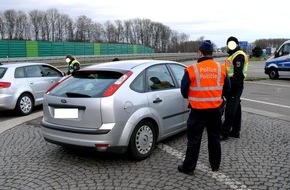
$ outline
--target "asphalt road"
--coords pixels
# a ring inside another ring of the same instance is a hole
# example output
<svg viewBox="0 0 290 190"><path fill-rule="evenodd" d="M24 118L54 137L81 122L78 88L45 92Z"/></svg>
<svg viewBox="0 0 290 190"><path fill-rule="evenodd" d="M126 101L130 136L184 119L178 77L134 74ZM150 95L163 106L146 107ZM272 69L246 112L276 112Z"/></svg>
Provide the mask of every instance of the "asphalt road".
<svg viewBox="0 0 290 190"><path fill-rule="evenodd" d="M245 82L245 89L242 102L243 106L243 114L241 138L222 142L222 161L220 171L215 173L210 170L208 159L206 132L203 136L198 165L193 176L188 176L177 171L177 165L183 161L186 148L186 134L182 133L159 143L153 153L148 159L138 162L132 160L125 155L119 155L98 153L94 150L82 148L65 148L48 143L43 139L40 129L40 123L42 112L40 107L31 115L23 117L11 116L7 113L0 113L0 190L51 190L60 189L79 190L102 189L123 190L180 189L184 190L195 189L202 190L206 189L229 190L245 189L250 190L262 189L267 190L290 190L290 122L285 117L289 116L289 79L271 80L263 74L263 62L249 64L249 77L253 77L257 80Z"/></svg>

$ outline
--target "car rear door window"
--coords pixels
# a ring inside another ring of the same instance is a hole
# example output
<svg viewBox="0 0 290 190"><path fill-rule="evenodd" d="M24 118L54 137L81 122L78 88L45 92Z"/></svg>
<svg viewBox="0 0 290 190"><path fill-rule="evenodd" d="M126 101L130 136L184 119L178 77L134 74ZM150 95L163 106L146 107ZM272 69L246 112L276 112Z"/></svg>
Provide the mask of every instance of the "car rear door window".
<svg viewBox="0 0 290 190"><path fill-rule="evenodd" d="M41 68L37 65L34 65L30 66L26 66L25 69L27 77L42 77L42 73Z"/></svg>
<svg viewBox="0 0 290 190"><path fill-rule="evenodd" d="M25 76L25 74L24 67L19 67L15 69L14 77L17 78L24 78Z"/></svg>

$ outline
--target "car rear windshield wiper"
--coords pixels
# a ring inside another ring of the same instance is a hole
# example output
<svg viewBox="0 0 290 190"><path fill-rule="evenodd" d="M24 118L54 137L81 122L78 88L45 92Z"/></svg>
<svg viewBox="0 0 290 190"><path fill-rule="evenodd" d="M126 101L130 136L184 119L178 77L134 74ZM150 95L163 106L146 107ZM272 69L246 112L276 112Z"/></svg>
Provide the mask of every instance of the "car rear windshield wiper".
<svg viewBox="0 0 290 190"><path fill-rule="evenodd" d="M70 92L66 92L67 97L92 97L90 95L78 93Z"/></svg>

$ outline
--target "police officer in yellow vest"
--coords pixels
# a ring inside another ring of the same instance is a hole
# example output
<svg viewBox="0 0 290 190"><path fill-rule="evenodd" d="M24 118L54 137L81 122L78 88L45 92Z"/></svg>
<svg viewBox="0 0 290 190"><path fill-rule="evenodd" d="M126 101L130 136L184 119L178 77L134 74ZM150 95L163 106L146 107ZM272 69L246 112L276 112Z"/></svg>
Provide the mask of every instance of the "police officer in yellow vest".
<svg viewBox="0 0 290 190"><path fill-rule="evenodd" d="M67 55L66 57L66 61L68 64L68 70L67 74L69 75L70 74L74 71L76 71L80 69L80 65L79 61L76 60L75 57L74 57L71 55Z"/></svg>
<svg viewBox="0 0 290 190"><path fill-rule="evenodd" d="M187 139L188 139L185 159L182 164L178 166L178 171L192 176L196 167L200 149L203 131L206 128L208 139L209 162L213 171L218 171L220 166L221 158L221 150L220 137L222 125L222 111L221 106L223 102L222 96L230 91L230 81L227 74L225 65L214 61L212 56L213 52L213 45L210 40L205 40L200 45L198 54L199 58L197 62L187 67L181 81L181 93L184 98L188 99L190 110L190 114L187 123Z"/></svg>
<svg viewBox="0 0 290 190"><path fill-rule="evenodd" d="M229 137L240 138L241 122L242 115L241 106L241 96L243 92L244 86L244 79L246 78L248 67L248 59L246 54L241 49L239 45L238 39L232 36L227 39L227 52L229 55L226 60L226 64L228 75L231 81L231 91L228 96L226 96L225 119L223 123L222 133L221 140L225 140Z"/></svg>

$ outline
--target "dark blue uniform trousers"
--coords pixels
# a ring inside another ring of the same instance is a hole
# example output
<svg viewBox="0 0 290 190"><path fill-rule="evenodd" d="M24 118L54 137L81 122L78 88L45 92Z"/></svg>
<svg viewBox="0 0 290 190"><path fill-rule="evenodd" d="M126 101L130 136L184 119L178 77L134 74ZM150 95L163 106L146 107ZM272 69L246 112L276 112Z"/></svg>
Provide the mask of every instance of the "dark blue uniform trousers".
<svg viewBox="0 0 290 190"><path fill-rule="evenodd" d="M239 88L239 89L233 91L230 96L226 97L225 117L225 118L222 129L222 135L226 137L227 136L232 135L237 137L240 135L241 125L242 116L241 103L241 98L240 100L243 90L243 88Z"/></svg>
<svg viewBox="0 0 290 190"><path fill-rule="evenodd" d="M219 108L202 110L198 109L191 109L191 111L187 123L187 136L188 140L185 161L184 159L183 165L184 169L188 171L194 171L196 167L198 159L201 144L202 136L205 127L207 131L209 160L212 169L219 169L220 164L221 160L221 152L220 135L222 126L222 122L221 118L222 110L220 106Z"/></svg>

